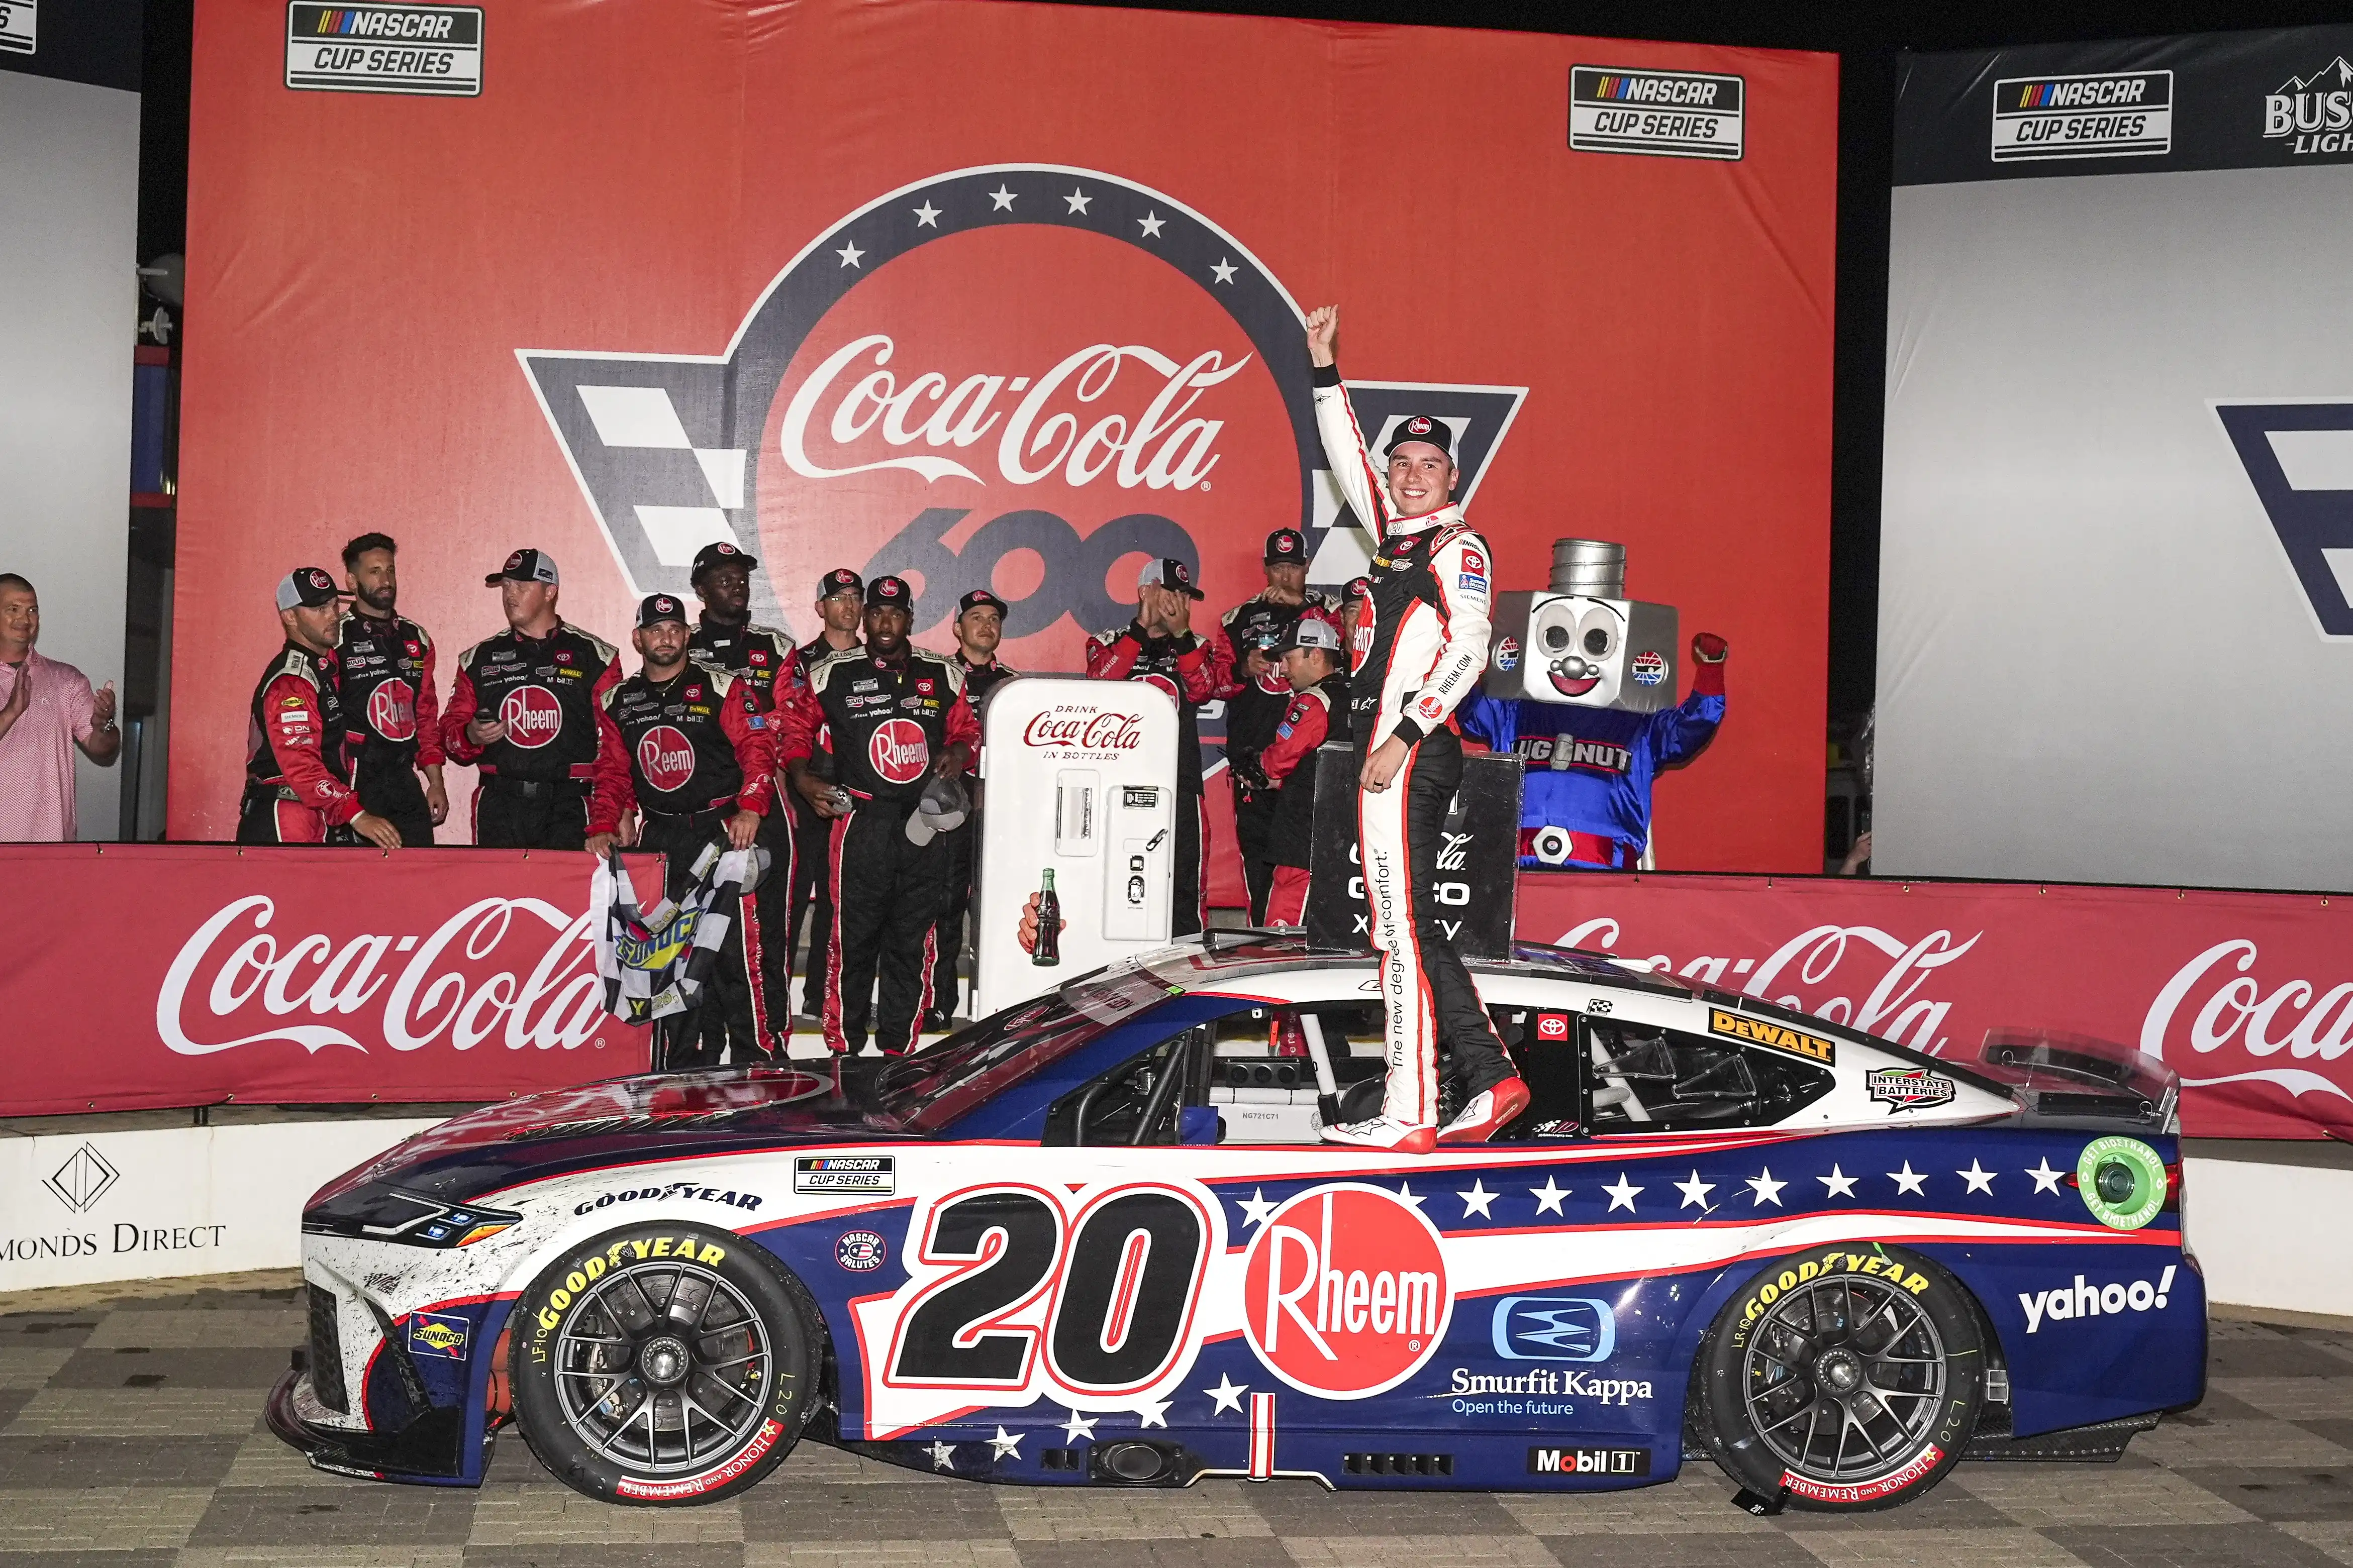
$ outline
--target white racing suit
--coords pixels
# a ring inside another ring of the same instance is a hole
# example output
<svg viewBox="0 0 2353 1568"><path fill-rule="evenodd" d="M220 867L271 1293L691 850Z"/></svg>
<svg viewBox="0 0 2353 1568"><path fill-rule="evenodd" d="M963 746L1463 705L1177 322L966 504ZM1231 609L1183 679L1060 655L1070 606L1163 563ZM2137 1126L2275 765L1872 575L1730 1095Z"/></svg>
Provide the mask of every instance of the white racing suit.
<svg viewBox="0 0 2353 1568"><path fill-rule="evenodd" d="M1375 535L1369 603L1360 611L1353 659L1351 721L1359 763L1394 734L1412 742L1409 756L1387 791L1357 793L1360 851L1374 946L1381 952L1388 1069L1384 1116L1405 1128L1433 1128L1440 1117L1436 1062L1440 1037L1452 1047L1462 1103L1515 1075L1461 959L1442 932L1433 890L1440 830L1461 777L1463 751L1453 711L1475 689L1488 661L1492 552L1453 504L1413 518L1397 518L1335 368L1314 369L1314 405L1325 454L1350 510Z"/></svg>

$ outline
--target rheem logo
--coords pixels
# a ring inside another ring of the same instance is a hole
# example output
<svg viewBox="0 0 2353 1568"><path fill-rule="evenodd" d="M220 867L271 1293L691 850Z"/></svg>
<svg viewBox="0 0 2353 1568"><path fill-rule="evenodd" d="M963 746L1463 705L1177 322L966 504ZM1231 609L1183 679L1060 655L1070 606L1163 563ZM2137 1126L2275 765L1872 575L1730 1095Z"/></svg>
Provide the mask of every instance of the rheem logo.
<svg viewBox="0 0 2353 1568"><path fill-rule="evenodd" d="M563 727L563 712L557 698L543 687L534 685L517 688L509 691L501 701L499 717L506 731L505 739L518 746L532 750L546 745L557 737Z"/></svg>
<svg viewBox="0 0 2353 1568"><path fill-rule="evenodd" d="M369 695L368 718L371 725L386 742L404 742L414 737L416 731L415 698L413 690L405 680L394 677L380 682Z"/></svg>
<svg viewBox="0 0 2353 1568"><path fill-rule="evenodd" d="M1352 1184L1315 1189L1290 1199L1260 1228L1245 1261L1243 1331L1262 1362L1283 1381L1304 1393L1337 1399L1366 1398L1394 1387L1420 1369L1436 1351L1451 1317L1451 1295L1438 1231L1416 1208L1383 1189Z"/></svg>
<svg viewBox="0 0 2353 1568"><path fill-rule="evenodd" d="M870 762L875 773L886 782L896 784L912 784L922 778L929 763L928 742L922 727L911 720L893 718L878 728L870 741Z"/></svg>
<svg viewBox="0 0 2353 1568"><path fill-rule="evenodd" d="M667 793L681 788L691 779L696 766L691 743L681 731L665 723L649 730L638 742L636 756L639 773L651 789Z"/></svg>

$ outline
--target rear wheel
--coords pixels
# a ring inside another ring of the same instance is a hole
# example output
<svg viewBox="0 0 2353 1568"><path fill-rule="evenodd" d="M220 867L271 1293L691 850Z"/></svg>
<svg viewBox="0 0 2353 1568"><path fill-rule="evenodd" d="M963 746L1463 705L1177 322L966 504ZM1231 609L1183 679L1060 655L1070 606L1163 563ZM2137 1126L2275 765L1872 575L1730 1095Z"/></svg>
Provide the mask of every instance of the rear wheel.
<svg viewBox="0 0 2353 1568"><path fill-rule="evenodd" d="M816 1397L823 1331L807 1294L741 1237L700 1226L649 1225L609 1233L574 1249L542 1273L518 1304L512 1367L516 1413L528 1443L549 1472L583 1493L617 1502L653 1506L711 1502L751 1486L776 1466L797 1442Z"/></svg>
<svg viewBox="0 0 2353 1568"><path fill-rule="evenodd" d="M1974 1304L1953 1277L1928 1259L1901 1248L1866 1243L1801 1255L1769 1266L1725 1308L1703 1342L1695 1369L1702 1426L1724 1470L1749 1490L1769 1497L1785 1489L1793 1507L1824 1511L1865 1511L1891 1507L1930 1489L1958 1459L1982 1404L1985 1360L1981 1329Z"/></svg>

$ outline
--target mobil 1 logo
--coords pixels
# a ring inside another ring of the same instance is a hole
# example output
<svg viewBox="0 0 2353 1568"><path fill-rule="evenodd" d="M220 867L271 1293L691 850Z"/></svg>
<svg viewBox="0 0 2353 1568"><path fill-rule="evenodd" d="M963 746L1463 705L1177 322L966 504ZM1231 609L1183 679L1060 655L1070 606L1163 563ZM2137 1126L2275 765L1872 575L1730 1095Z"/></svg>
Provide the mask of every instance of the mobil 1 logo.
<svg viewBox="0 0 2353 1568"><path fill-rule="evenodd" d="M1994 85L1990 157L1996 162L2165 154L2170 151L2173 72L2162 70L2003 79Z"/></svg>
<svg viewBox="0 0 2353 1568"><path fill-rule="evenodd" d="M289 5L285 84L289 89L436 96L480 96L482 83L483 11L480 7L384 4L328 5L292 0Z"/></svg>
<svg viewBox="0 0 2353 1568"><path fill-rule="evenodd" d="M36 52L37 34L37 0L0 0L0 51L30 55Z"/></svg>
<svg viewBox="0 0 2353 1568"><path fill-rule="evenodd" d="M1740 160L1744 148L1745 80L1737 76L1574 65L1570 75L1569 146L1579 151L1728 160Z"/></svg>

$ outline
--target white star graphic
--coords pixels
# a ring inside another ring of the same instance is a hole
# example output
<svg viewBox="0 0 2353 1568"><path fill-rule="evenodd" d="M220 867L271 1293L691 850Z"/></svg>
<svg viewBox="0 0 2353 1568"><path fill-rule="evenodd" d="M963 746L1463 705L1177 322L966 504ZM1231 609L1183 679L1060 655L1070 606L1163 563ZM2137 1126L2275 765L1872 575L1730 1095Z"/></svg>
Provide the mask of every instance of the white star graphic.
<svg viewBox="0 0 2353 1568"><path fill-rule="evenodd" d="M1977 1159L1973 1158L1972 1166L1967 1171L1957 1171L1956 1173L1963 1177L1967 1184L1965 1192L1982 1192L1989 1195L1994 1173L1985 1172Z"/></svg>
<svg viewBox="0 0 2353 1568"><path fill-rule="evenodd" d="M1421 1204L1427 1201L1427 1194L1416 1195L1410 1192L1409 1182L1401 1181L1400 1185L1399 1197L1402 1202L1418 1209Z"/></svg>
<svg viewBox="0 0 2353 1568"><path fill-rule="evenodd" d="M1617 1186L1604 1185L1601 1190L1612 1195L1609 1212L1623 1207L1630 1212L1635 1212L1634 1196L1645 1188L1629 1184L1625 1172L1621 1171Z"/></svg>
<svg viewBox="0 0 2353 1568"><path fill-rule="evenodd" d="M951 1469L955 1446L936 1440L930 1447L930 1454L935 1469Z"/></svg>
<svg viewBox="0 0 2353 1568"><path fill-rule="evenodd" d="M1682 1206L1699 1206L1705 1210L1712 1206L1706 1201L1708 1194L1712 1192L1715 1184L1703 1182L1694 1167L1688 1181L1672 1184L1684 1195Z"/></svg>
<svg viewBox="0 0 2353 1568"><path fill-rule="evenodd" d="M2052 1169L2046 1157L2039 1162L2038 1167L2024 1173L2034 1180L2037 1193L2050 1192L2056 1194L2066 1172Z"/></svg>
<svg viewBox="0 0 2353 1568"><path fill-rule="evenodd" d="M1230 284L1238 269L1225 258L1221 258L1220 262L1212 266L1211 270L1217 282Z"/></svg>
<svg viewBox="0 0 2353 1568"><path fill-rule="evenodd" d="M1166 1427L1166 1414L1172 1402L1167 1400L1144 1400L1135 1408L1142 1427Z"/></svg>
<svg viewBox="0 0 2353 1568"><path fill-rule="evenodd" d="M1016 198L1016 194L1010 192L1002 182L997 190L989 194L994 204L992 210L1010 210L1012 203Z"/></svg>
<svg viewBox="0 0 2353 1568"><path fill-rule="evenodd" d="M1218 1387L1200 1391L1213 1400L1212 1415L1229 1410L1240 1415L1242 1396L1247 1393L1248 1385L1235 1385L1227 1374L1221 1373L1220 1383Z"/></svg>
<svg viewBox="0 0 2353 1568"><path fill-rule="evenodd" d="M919 226L927 226L937 227L936 219L941 214L939 209L933 208L927 200L923 205L912 211L918 220Z"/></svg>
<svg viewBox="0 0 2353 1568"><path fill-rule="evenodd" d="M1166 221L1158 218L1155 212L1148 212L1145 218L1138 220L1144 237L1158 237Z"/></svg>
<svg viewBox="0 0 2353 1568"><path fill-rule="evenodd" d="M1082 1417L1073 1406L1071 1410L1069 1420L1062 1425L1067 1442L1073 1444L1082 1436L1094 1438L1094 1426L1099 1417Z"/></svg>
<svg viewBox="0 0 2353 1568"><path fill-rule="evenodd" d="M1925 1173L1914 1173L1906 1159L1900 1173L1887 1173L1888 1177L1896 1183L1899 1194L1907 1193L1925 1196Z"/></svg>
<svg viewBox="0 0 2353 1568"><path fill-rule="evenodd" d="M1457 1194L1464 1205L1464 1218L1475 1214L1482 1217L1493 1218L1491 1208L1492 1203L1502 1194L1484 1191L1482 1181L1475 1178L1473 1187L1466 1191L1458 1191Z"/></svg>
<svg viewBox="0 0 2353 1568"><path fill-rule="evenodd" d="M1537 1202L1536 1213L1540 1215L1546 1213L1563 1214L1562 1203L1572 1189L1558 1187L1549 1173L1546 1185L1542 1188L1529 1190Z"/></svg>
<svg viewBox="0 0 2353 1568"><path fill-rule="evenodd" d="M846 244L835 253L841 258L841 267L858 267L865 252L851 244Z"/></svg>
<svg viewBox="0 0 2353 1568"><path fill-rule="evenodd" d="M1245 1225L1263 1225L1278 1205L1275 1202L1263 1199L1261 1188L1254 1188L1251 1197L1246 1200L1240 1200L1240 1205L1243 1213Z"/></svg>
<svg viewBox="0 0 2353 1568"><path fill-rule="evenodd" d="M1092 198L1083 194L1082 189L1075 187L1071 195L1064 198L1070 214L1085 215Z"/></svg>
<svg viewBox="0 0 2353 1568"><path fill-rule="evenodd" d="M1008 1455L1018 1459L1018 1446L1023 1435L1009 1435L1000 1424L997 1429L995 1436L987 1440L993 1450L993 1458L1003 1458Z"/></svg>
<svg viewBox="0 0 2353 1568"><path fill-rule="evenodd" d="M1835 1162L1831 1175L1817 1177L1828 1189L1825 1196L1841 1196L1852 1198L1855 1194L1853 1190L1858 1178L1845 1175Z"/></svg>
<svg viewBox="0 0 2353 1568"><path fill-rule="evenodd" d="M1753 1189L1752 1207L1769 1202L1776 1206L1783 1206L1778 1194L1789 1184L1773 1178L1768 1166L1763 1169L1758 1177L1743 1179Z"/></svg>

